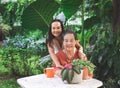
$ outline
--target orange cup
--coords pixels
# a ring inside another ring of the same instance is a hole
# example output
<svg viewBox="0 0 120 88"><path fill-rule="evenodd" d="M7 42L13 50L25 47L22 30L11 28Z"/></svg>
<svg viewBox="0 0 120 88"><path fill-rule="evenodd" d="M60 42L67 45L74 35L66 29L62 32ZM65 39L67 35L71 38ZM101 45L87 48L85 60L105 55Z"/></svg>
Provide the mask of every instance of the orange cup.
<svg viewBox="0 0 120 88"><path fill-rule="evenodd" d="M44 73L46 74L47 78L53 78L55 73L55 71L53 67L49 67L44 69Z"/></svg>

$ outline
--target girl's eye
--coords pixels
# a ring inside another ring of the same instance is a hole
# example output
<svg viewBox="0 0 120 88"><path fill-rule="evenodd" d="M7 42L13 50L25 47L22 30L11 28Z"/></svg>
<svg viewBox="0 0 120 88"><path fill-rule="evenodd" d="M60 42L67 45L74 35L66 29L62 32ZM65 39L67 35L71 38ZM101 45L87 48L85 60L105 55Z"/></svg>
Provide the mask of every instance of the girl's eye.
<svg viewBox="0 0 120 88"><path fill-rule="evenodd" d="M65 40L65 42L68 42L68 40Z"/></svg>
<svg viewBox="0 0 120 88"><path fill-rule="evenodd" d="M60 29L60 27L57 27L57 29Z"/></svg>
<svg viewBox="0 0 120 88"><path fill-rule="evenodd" d="M70 39L70 42L74 42L73 38L71 41Z"/></svg>

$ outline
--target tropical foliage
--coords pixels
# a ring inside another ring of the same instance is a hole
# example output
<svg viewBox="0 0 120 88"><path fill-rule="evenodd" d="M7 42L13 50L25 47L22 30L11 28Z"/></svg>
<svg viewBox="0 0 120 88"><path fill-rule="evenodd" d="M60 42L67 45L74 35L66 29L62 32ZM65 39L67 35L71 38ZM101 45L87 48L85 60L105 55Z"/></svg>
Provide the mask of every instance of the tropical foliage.
<svg viewBox="0 0 120 88"><path fill-rule="evenodd" d="M0 59L2 62L2 64L5 68L9 70L9 74L20 75L18 76L22 75L20 76L25 75L29 75L41 73L39 70L40 70L39 68L39 64L38 66L40 56L39 55L40 51L38 50L41 50L40 47L42 44L38 43L40 44L34 44L33 39L29 38L30 39L25 39L24 36L15 36L15 38L9 39L11 38L7 38L6 41L5 39L3 45L0 50ZM33 43L32 45L31 42L33 42ZM34 48L33 46L34 45Z"/></svg>
<svg viewBox="0 0 120 88"><path fill-rule="evenodd" d="M45 0L47 1L41 0L37 0L37 1L33 3L26 8L23 13L22 20L23 27L31 29L35 29L38 28L42 30L44 32L45 30L45 34L47 30L51 21L52 21L53 17L55 14L55 13L59 12L59 13L63 11L63 12L65 15L66 19L69 19L78 9L78 7L82 1L83 0L70 0L68 3L68 0L62 0L61 2L57 2L53 0ZM70 8L72 9L69 9Z"/></svg>

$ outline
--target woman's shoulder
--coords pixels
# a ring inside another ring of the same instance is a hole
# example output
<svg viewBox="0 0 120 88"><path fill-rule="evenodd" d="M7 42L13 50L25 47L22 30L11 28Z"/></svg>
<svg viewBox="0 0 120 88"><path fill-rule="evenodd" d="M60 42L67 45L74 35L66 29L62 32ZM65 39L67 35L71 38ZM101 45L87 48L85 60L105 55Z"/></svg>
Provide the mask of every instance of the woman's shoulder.
<svg viewBox="0 0 120 88"><path fill-rule="evenodd" d="M59 50L63 49L62 48L61 46L63 45L59 42L61 41L58 41L58 40L54 38L52 42L52 45L58 49Z"/></svg>
<svg viewBox="0 0 120 88"><path fill-rule="evenodd" d="M59 51L57 47L54 45L53 46L53 47L55 54Z"/></svg>

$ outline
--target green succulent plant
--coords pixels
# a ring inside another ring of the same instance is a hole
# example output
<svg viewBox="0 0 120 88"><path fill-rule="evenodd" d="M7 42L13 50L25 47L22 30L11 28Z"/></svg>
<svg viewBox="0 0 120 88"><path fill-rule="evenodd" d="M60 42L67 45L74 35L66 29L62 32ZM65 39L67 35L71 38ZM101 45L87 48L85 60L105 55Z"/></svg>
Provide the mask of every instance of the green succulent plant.
<svg viewBox="0 0 120 88"><path fill-rule="evenodd" d="M89 61L85 61L84 59L74 59L76 60L72 60L74 61L70 64L65 65L61 72L62 79L63 81L67 81L69 84L72 83L73 78L74 76L74 72L76 72L78 74L82 73L81 72L82 69L83 71L84 67L87 67L91 75L92 73L93 75L94 68L95 70L95 65Z"/></svg>

